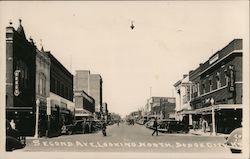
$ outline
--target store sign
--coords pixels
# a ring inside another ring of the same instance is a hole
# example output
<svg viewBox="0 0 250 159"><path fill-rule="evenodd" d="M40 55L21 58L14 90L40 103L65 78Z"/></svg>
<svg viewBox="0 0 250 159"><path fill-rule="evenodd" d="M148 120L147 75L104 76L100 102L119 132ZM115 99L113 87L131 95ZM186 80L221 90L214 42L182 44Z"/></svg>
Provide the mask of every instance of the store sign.
<svg viewBox="0 0 250 159"><path fill-rule="evenodd" d="M47 115L51 115L51 103L50 98L47 98Z"/></svg>
<svg viewBox="0 0 250 159"><path fill-rule="evenodd" d="M216 54L216 55L212 57L209 61L209 64L211 64L218 60L219 58L219 54Z"/></svg>
<svg viewBox="0 0 250 159"><path fill-rule="evenodd" d="M14 73L15 79L14 91L14 95L17 96L19 96L20 92L21 93L19 89L19 74L21 71L20 70L16 70Z"/></svg>
<svg viewBox="0 0 250 159"><path fill-rule="evenodd" d="M234 91L235 89L234 82L235 84L234 74L234 70L233 66L229 66L229 91Z"/></svg>

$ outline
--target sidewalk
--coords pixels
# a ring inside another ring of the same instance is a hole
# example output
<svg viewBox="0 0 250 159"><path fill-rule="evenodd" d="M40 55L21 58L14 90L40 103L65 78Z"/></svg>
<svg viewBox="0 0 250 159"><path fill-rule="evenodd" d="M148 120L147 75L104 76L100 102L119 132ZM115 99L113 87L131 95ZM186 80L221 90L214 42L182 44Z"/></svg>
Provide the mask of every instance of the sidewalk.
<svg viewBox="0 0 250 159"><path fill-rule="evenodd" d="M200 136L209 136L213 137L211 133L209 132L205 132L201 129L196 130L190 129L189 134ZM230 134L216 133L216 136L228 137L229 135Z"/></svg>

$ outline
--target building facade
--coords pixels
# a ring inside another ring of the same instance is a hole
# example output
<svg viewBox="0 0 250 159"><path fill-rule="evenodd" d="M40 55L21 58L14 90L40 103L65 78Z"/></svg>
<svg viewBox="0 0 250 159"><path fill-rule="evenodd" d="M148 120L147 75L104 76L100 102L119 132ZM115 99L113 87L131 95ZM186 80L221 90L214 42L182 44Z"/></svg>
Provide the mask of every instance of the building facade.
<svg viewBox="0 0 250 159"><path fill-rule="evenodd" d="M95 100L95 112L99 114L101 113L102 99L102 82L103 84L102 77L98 74L91 74L89 70L77 70L74 79L75 82L74 87L75 90L82 90L85 92Z"/></svg>
<svg viewBox="0 0 250 159"><path fill-rule="evenodd" d="M150 116L157 117L163 119L175 118L175 109L176 105L175 98L173 97L151 97L149 100L150 105L151 109L150 107L151 113L150 111Z"/></svg>
<svg viewBox="0 0 250 159"><path fill-rule="evenodd" d="M35 90L36 72L36 46L31 38L29 42L27 39L20 19L20 25L16 31L12 26L12 22L6 29L6 118L9 120L14 119L16 124L16 129L19 129L20 135L27 136L33 136L35 133L35 128L36 96Z"/></svg>
<svg viewBox="0 0 250 159"><path fill-rule="evenodd" d="M175 90L174 95L176 99L176 107L175 109L176 113L176 117L175 115L176 120L182 121L184 117L185 118L188 118L183 120L188 120L189 125L192 125L192 116L193 115L189 114L186 113L191 111L190 100L191 102L191 90L192 84L189 80L189 76L186 74L184 74L182 79L178 81L174 84Z"/></svg>
<svg viewBox="0 0 250 159"><path fill-rule="evenodd" d="M51 133L53 133L53 131L60 131L62 125L65 124L70 123L72 119L72 113L74 112L73 93L73 76L56 58L49 52L47 52L50 59L51 64L50 69L50 101L49 99L50 105L50 123Z"/></svg>
<svg viewBox="0 0 250 159"><path fill-rule="evenodd" d="M243 109L242 100L243 95L242 92L242 83L243 85L242 76L242 39L234 39L225 47L211 56L208 60L203 63L195 70L189 72L189 79L192 83L192 91L190 104L193 110L193 120L198 122L202 118L203 120L207 120L210 125L211 125L215 125L215 131L218 132L229 133L236 128L241 126L242 118L242 107ZM213 118L213 109L214 111L214 117L215 119L214 124L212 120Z"/></svg>
<svg viewBox="0 0 250 159"><path fill-rule="evenodd" d="M41 50L36 49L36 100L39 100L39 112L38 110L39 116L39 123L38 130L39 136L42 136L46 134L46 130L48 130L47 119L47 99L50 95L50 60L47 53L45 52L44 51L42 46Z"/></svg>
<svg viewBox="0 0 250 159"><path fill-rule="evenodd" d="M85 92L82 90L75 90L74 92L75 108L75 116L76 120L81 120L85 118L88 118L93 117L93 114L95 110L95 103L94 99Z"/></svg>
<svg viewBox="0 0 250 159"><path fill-rule="evenodd" d="M102 100L102 82L103 84L102 78L100 74L90 74L90 94L95 100L95 112L101 112Z"/></svg>

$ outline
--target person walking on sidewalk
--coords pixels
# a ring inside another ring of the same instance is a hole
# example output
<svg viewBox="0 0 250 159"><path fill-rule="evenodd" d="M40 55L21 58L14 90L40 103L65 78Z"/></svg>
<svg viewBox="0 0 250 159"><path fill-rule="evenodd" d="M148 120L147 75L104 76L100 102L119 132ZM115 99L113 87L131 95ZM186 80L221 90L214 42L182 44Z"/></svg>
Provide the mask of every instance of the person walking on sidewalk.
<svg viewBox="0 0 250 159"><path fill-rule="evenodd" d="M152 136L153 136L155 132L157 137L158 135L158 126L157 119L156 117L153 124L153 127L154 131L153 130Z"/></svg>
<svg viewBox="0 0 250 159"><path fill-rule="evenodd" d="M207 126L208 128L208 122L204 119L203 118L202 125L202 127L205 134L206 131Z"/></svg>

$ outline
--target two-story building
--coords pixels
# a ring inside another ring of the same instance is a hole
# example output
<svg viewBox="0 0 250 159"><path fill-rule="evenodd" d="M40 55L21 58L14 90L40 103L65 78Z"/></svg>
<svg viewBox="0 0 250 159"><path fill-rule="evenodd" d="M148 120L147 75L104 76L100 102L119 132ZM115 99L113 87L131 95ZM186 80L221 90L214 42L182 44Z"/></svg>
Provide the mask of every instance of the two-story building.
<svg viewBox="0 0 250 159"><path fill-rule="evenodd" d="M242 83L243 85L242 76L242 39L235 39L222 49L213 54L208 60L203 63L195 70L189 72L189 79L192 83L192 91L190 104L192 108L195 112L193 119L198 121L201 118L206 119L211 126L211 129L214 124L216 133L217 132L229 133L237 127L241 127L242 117L242 107L243 109L242 100L243 95L242 92Z"/></svg>

